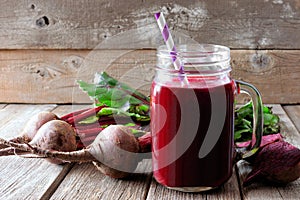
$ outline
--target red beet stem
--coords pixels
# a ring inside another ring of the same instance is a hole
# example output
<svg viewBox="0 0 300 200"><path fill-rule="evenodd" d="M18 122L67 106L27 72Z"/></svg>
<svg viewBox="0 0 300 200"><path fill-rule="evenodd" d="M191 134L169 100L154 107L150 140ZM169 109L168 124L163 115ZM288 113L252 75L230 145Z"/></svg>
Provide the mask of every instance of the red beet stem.
<svg viewBox="0 0 300 200"><path fill-rule="evenodd" d="M98 107L92 108L81 113L75 116L68 118L68 121L67 122L71 124L74 124L86 118L96 114L98 112L103 108L108 106L100 106Z"/></svg>
<svg viewBox="0 0 300 200"><path fill-rule="evenodd" d="M77 130L77 133L79 137L84 137L88 135L98 135L98 133L102 131L104 128L98 127L96 128L89 129L83 130Z"/></svg>
<svg viewBox="0 0 300 200"><path fill-rule="evenodd" d="M81 140L83 146L86 147L93 143L95 139L97 136L96 134L96 136L92 136L84 138Z"/></svg>
<svg viewBox="0 0 300 200"><path fill-rule="evenodd" d="M70 118L82 113L90 109L91 108L86 108L84 109L83 109L69 113L64 115L60 117L60 119L66 121Z"/></svg>
<svg viewBox="0 0 300 200"><path fill-rule="evenodd" d="M97 122L90 124L77 124L75 125L75 129L79 131L82 130L86 130L90 129L99 128L101 127L101 125L97 120Z"/></svg>
<svg viewBox="0 0 300 200"><path fill-rule="evenodd" d="M140 147L140 153L146 153L151 152L151 142L152 144L151 138L151 134L152 133L148 132L146 134L138 138L138 140ZM79 147L80 148L87 146L92 143L95 139L97 137L98 133L94 134L90 133L89 135L86 135L86 137L82 137L80 138Z"/></svg>
<svg viewBox="0 0 300 200"><path fill-rule="evenodd" d="M262 139L260 146L261 147L263 147L271 143L278 141L282 141L283 139L282 135L279 132L278 134L274 134L263 136ZM245 141L247 142L242 142L236 143L236 146L239 148L248 147L250 145L251 141Z"/></svg>
<svg viewBox="0 0 300 200"><path fill-rule="evenodd" d="M77 141L77 150L80 150L86 147L81 140L77 140L76 143Z"/></svg>
<svg viewBox="0 0 300 200"><path fill-rule="evenodd" d="M131 92L125 90L125 92L126 92L137 99L141 101L146 105L150 105L150 103L147 99L140 97L140 96L133 93L129 93Z"/></svg>
<svg viewBox="0 0 300 200"><path fill-rule="evenodd" d="M151 152L151 134L152 133L148 132L146 134L138 138L138 140L140 147L140 152L143 153Z"/></svg>

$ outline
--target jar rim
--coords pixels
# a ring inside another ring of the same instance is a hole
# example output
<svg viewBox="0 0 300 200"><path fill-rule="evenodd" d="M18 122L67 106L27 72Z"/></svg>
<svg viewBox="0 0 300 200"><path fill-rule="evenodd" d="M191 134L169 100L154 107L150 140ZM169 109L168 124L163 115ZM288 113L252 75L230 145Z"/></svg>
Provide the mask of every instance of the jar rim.
<svg viewBox="0 0 300 200"><path fill-rule="evenodd" d="M183 45L179 45L175 50L169 51L166 45L162 45L157 48L157 54L159 55L171 57L171 56L192 57L202 57L200 58L210 57L214 55L221 55L223 56L218 58L221 60L215 60L214 62L230 59L230 48L225 46L213 44L185 44Z"/></svg>
<svg viewBox="0 0 300 200"><path fill-rule="evenodd" d="M197 71L202 74L221 73L231 72L230 61L230 51L229 47L224 46L220 45L210 44L185 44L177 46L176 51L169 51L165 45L159 46L157 49L157 58L163 60L169 60L169 64L174 58L180 60L180 64L183 66L185 74L186 73L194 71ZM164 67L159 65L156 66L162 70L166 70L170 72L174 70L173 66Z"/></svg>

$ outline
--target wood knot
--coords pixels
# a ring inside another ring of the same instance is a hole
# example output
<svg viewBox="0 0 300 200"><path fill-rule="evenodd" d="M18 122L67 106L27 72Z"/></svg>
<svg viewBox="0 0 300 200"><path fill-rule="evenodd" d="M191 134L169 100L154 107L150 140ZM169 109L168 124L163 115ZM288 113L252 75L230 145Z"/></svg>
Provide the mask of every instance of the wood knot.
<svg viewBox="0 0 300 200"><path fill-rule="evenodd" d="M267 68L270 64L271 63L271 59L268 55L259 53L257 53L252 55L250 61L251 61L251 65L255 68L259 68L259 69L263 68Z"/></svg>
<svg viewBox="0 0 300 200"><path fill-rule="evenodd" d="M49 25L50 23L49 18L46 16L42 16L44 17L40 17L40 18L36 20L36 25L41 28Z"/></svg>

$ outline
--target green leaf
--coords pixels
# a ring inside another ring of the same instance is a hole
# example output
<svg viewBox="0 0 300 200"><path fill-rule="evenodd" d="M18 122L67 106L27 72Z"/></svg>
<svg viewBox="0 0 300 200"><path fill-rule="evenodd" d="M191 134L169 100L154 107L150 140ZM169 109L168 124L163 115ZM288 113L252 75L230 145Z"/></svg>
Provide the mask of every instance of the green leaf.
<svg viewBox="0 0 300 200"><path fill-rule="evenodd" d="M133 123L128 123L123 126L126 126L133 127L137 125Z"/></svg>
<svg viewBox="0 0 300 200"><path fill-rule="evenodd" d="M98 106L106 105L108 107L101 109L97 115L97 117L106 116L116 115L124 117L128 117L132 118L135 122L139 122L142 124L148 124L150 121L150 98L137 91L129 86L125 84L120 82L107 74L105 71L101 73L95 73L94 83L88 83L81 80L78 81L79 87L93 100L95 105ZM81 123L88 123L92 122L96 120L96 118L86 119Z"/></svg>
<svg viewBox="0 0 300 200"><path fill-rule="evenodd" d="M240 142L249 140L252 138L253 126L253 111L252 102L250 102L246 104L235 110L235 117L234 126L235 124L234 136L235 142ZM263 116L264 120L263 129L263 135L273 134L278 133L280 129L279 122L279 117L276 115L272 113L272 109L271 107L263 106Z"/></svg>
<svg viewBox="0 0 300 200"><path fill-rule="evenodd" d="M130 97L130 101L132 101L132 103L136 103L138 102L140 103L140 99L144 100L149 103L150 99L141 93L127 85L127 84L122 83L110 76L105 72L101 72L103 73L96 73L95 75L96 85L106 86L108 85L112 87L117 88L120 90L126 91L126 92ZM137 101L138 99L139 101Z"/></svg>
<svg viewBox="0 0 300 200"><path fill-rule="evenodd" d="M119 108L123 107L127 105L145 105L145 106L149 105L150 99L144 95L125 84L118 81L107 74L108 73L103 72L101 73L96 73L95 78L96 82L93 84L87 83L81 80L78 81L79 86L83 91L87 93L90 98L95 101L96 106L105 105L115 108Z"/></svg>
<svg viewBox="0 0 300 200"><path fill-rule="evenodd" d="M271 124L271 119L273 118L272 114L266 113L265 112L263 118L264 116L264 125L268 125Z"/></svg>
<svg viewBox="0 0 300 200"><path fill-rule="evenodd" d="M112 115L117 116L129 117L134 118L135 121L142 122L150 122L150 116L147 116L141 115L137 113L130 112L124 111L122 109L107 107L103 108L96 114L100 117L104 116L108 116Z"/></svg>
<svg viewBox="0 0 300 200"><path fill-rule="evenodd" d="M79 124L90 124L94 123L98 121L99 117L95 116L90 116L92 117L89 117L79 122Z"/></svg>
<svg viewBox="0 0 300 200"><path fill-rule="evenodd" d="M251 130L249 129L241 129L236 131L235 130L234 136L234 140L238 140L241 139L242 135L242 133L247 133Z"/></svg>
<svg viewBox="0 0 300 200"><path fill-rule="evenodd" d="M266 106L263 106L263 113L272 113L271 110L272 109Z"/></svg>

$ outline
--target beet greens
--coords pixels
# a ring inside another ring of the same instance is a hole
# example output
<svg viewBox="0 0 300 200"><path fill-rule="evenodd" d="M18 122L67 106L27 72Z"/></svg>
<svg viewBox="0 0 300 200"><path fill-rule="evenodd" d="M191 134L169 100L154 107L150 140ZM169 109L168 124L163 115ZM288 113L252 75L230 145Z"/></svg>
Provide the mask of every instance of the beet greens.
<svg viewBox="0 0 300 200"><path fill-rule="evenodd" d="M242 142L246 141L251 140L252 136L253 128L253 111L252 102L250 102L246 104L235 110L235 119L234 124L235 122L234 131L234 138L235 142ZM266 135L279 133L280 129L279 122L279 118L277 115L273 114L272 109L271 107L263 106L263 114L264 120L263 131L263 135Z"/></svg>

